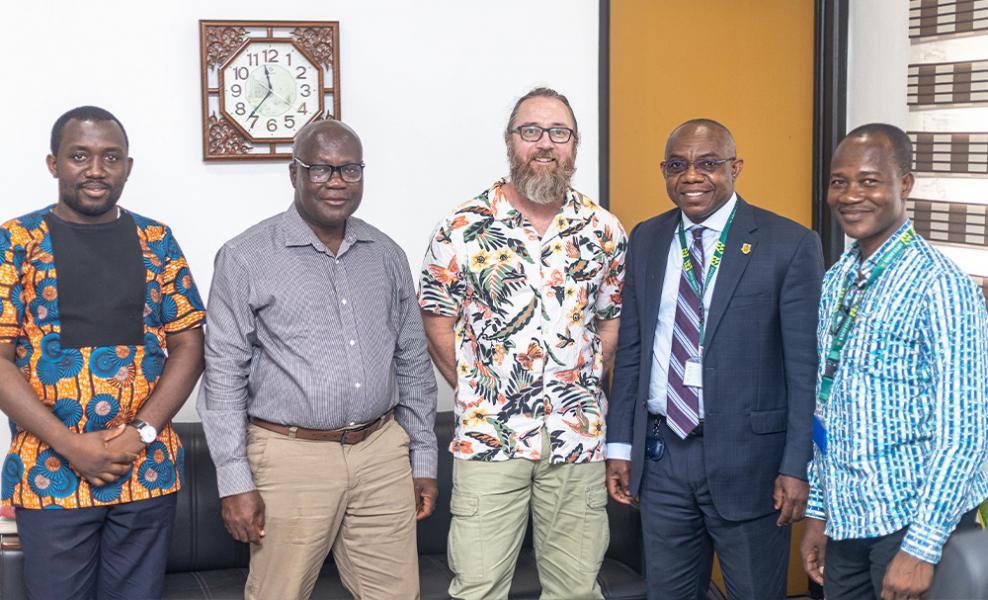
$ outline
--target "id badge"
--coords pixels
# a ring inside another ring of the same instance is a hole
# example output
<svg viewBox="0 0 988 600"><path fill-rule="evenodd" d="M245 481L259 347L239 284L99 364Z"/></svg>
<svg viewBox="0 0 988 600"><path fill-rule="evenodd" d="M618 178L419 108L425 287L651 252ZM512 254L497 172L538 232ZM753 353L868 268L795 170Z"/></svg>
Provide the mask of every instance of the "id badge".
<svg viewBox="0 0 988 600"><path fill-rule="evenodd" d="M684 385L702 389L702 359L695 357L689 359L685 364L685 369L683 381Z"/></svg>

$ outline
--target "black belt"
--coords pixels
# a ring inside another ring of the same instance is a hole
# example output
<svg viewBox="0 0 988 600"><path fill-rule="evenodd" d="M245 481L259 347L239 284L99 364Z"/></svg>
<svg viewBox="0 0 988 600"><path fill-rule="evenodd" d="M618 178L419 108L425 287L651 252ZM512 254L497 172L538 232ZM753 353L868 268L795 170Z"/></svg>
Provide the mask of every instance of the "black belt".
<svg viewBox="0 0 988 600"><path fill-rule="evenodd" d="M704 421L701 419L697 426L687 435L686 439L703 437L703 433ZM667 418L665 415L661 415L649 413L649 419L657 421L667 426L668 428Z"/></svg>

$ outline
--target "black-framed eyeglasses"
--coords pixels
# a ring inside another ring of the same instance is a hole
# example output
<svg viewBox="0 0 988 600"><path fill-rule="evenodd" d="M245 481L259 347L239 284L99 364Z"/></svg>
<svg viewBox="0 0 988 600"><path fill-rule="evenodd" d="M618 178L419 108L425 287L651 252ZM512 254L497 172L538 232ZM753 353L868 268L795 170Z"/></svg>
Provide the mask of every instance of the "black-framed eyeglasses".
<svg viewBox="0 0 988 600"><path fill-rule="evenodd" d="M310 165L306 164L297 158L293 160L308 171L308 178L311 183L326 183L331 179L334 172L338 172L342 180L347 183L354 183L359 182L362 178L365 163L350 163L338 166L325 164Z"/></svg>
<svg viewBox="0 0 988 600"><path fill-rule="evenodd" d="M673 159L661 162L661 167L665 176L682 174L688 170L692 164L699 173L710 174L714 174L724 163L732 163L736 161L736 157L729 157L731 158L719 159L707 158L691 161L680 159Z"/></svg>
<svg viewBox="0 0 988 600"><path fill-rule="evenodd" d="M566 127L555 127L545 128L535 125L524 125L511 130L520 136L524 141L531 142L536 142L540 140L544 133L548 132L550 141L557 144L568 143L574 134L574 130Z"/></svg>

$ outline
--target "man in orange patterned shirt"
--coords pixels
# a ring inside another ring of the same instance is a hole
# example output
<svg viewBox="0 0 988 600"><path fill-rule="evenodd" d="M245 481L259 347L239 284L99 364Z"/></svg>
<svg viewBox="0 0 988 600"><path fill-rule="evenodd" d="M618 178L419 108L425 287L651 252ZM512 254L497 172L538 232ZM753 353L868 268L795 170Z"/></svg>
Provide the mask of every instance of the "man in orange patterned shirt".
<svg viewBox="0 0 988 600"><path fill-rule="evenodd" d="M203 305L179 245L166 226L116 206L132 167L125 130L113 114L95 107L79 107L60 117L53 127L48 169L58 181L58 203L0 225L0 407L14 426L11 448L2 466L2 505L14 507L25 559L24 578L29 597L49 599L108 598L156 598L162 595L166 557L183 467L183 450L169 423L189 395L203 367Z"/></svg>

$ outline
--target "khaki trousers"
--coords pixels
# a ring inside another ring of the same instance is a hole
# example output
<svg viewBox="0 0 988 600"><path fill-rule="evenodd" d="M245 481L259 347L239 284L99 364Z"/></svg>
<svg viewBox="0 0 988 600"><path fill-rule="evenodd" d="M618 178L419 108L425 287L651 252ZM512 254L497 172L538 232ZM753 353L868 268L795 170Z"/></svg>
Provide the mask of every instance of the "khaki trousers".
<svg viewBox="0 0 988 600"><path fill-rule="evenodd" d="M490 600L507 598L516 563L524 539L530 504L533 524L533 540L543 600L603 599L596 578L610 540L606 510L607 499L604 462L552 465L549 461L549 435L543 431L542 459L538 462L522 459L494 462L454 460L451 506L452 519L449 536L448 563L455 576L448 591L451 597L464 600Z"/></svg>
<svg viewBox="0 0 988 600"><path fill-rule="evenodd" d="M249 424L247 452L255 483L265 503L265 535L260 545L252 544L250 566L245 595L248 600L302 600L310 597L326 555L332 550L343 584L358 600L418 599L419 592L414 495L408 451L409 439L402 427L391 418L364 441L353 445L294 439Z"/></svg>

